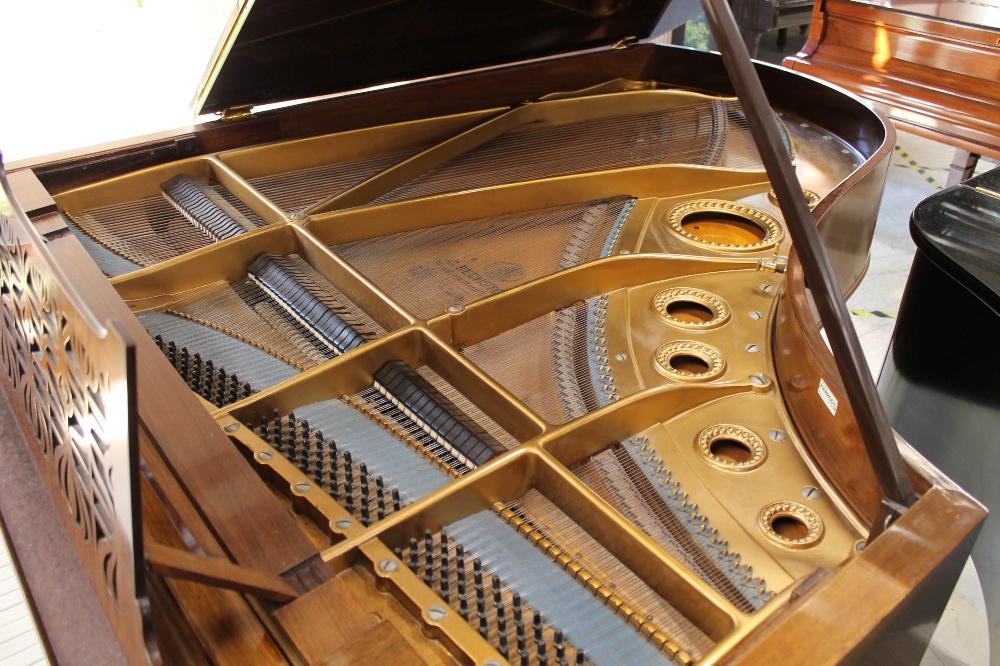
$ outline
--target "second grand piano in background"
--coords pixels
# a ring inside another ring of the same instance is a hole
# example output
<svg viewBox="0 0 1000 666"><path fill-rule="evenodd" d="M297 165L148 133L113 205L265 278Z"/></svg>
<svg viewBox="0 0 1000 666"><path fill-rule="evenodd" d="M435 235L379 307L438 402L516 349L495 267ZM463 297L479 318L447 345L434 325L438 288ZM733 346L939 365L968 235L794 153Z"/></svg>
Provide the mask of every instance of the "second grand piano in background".
<svg viewBox="0 0 1000 666"><path fill-rule="evenodd" d="M922 0L828 0L815 6L809 40L798 55L784 59L784 66L830 81L871 100L901 128L959 148L948 184L971 177L978 155L1000 158L1000 61L1000 8L994 4L967 1L929 2Z"/></svg>

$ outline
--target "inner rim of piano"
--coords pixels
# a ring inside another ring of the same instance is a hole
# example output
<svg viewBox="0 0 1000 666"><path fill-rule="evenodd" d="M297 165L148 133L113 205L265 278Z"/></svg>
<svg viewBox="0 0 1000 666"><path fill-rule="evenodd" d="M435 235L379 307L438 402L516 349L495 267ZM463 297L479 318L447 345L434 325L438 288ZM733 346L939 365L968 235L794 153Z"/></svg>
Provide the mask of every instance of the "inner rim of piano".
<svg viewBox="0 0 1000 666"><path fill-rule="evenodd" d="M868 530L811 459L778 391L772 345L779 301L787 296L783 274L766 269L791 248L737 101L682 91L625 89L272 144L179 161L63 193L56 200L80 241L213 416L259 472L329 539L321 557L336 571L357 570L393 595L451 650L480 662L496 654L531 661L586 659L592 663L713 662L774 612L797 579L852 558ZM804 186L822 199L866 159L852 146L812 122L778 113Z"/></svg>

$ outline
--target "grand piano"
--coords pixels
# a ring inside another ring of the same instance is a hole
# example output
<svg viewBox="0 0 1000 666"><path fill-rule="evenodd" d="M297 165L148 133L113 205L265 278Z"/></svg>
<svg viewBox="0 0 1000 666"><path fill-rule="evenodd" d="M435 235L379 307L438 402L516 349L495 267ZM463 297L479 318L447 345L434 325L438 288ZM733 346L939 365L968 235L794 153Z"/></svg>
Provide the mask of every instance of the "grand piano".
<svg viewBox="0 0 1000 666"><path fill-rule="evenodd" d="M724 1L705 4L723 55L642 44L663 8L654 0L518 2L498 18L482 3L412 1L357 5L257 1L236 16L199 96L199 108L222 116L189 131L9 166L0 203L3 389L21 433L4 437L5 457L20 483L2 485L0 506L55 660L119 659L134 663L646 664L913 663L919 659L985 515L985 509L892 435L841 300L862 278L894 134L884 117L856 98L790 71L751 63ZM92 587L64 588L67 543ZM32 502L28 486L48 489L56 503Z"/></svg>
<svg viewBox="0 0 1000 666"><path fill-rule="evenodd" d="M808 41L799 53L784 60L784 66L835 83L871 101L903 129L958 148L948 184L952 185L973 175L979 155L1000 159L1000 120L996 111L1000 100L1000 7L995 2L902 0L826 0L815 5Z"/></svg>

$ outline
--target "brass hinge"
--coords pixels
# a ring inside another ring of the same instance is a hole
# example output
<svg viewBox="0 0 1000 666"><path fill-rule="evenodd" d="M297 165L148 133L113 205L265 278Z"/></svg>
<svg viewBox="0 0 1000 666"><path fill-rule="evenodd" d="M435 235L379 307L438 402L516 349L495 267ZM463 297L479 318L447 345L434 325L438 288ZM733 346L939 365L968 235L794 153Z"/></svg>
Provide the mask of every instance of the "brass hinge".
<svg viewBox="0 0 1000 666"><path fill-rule="evenodd" d="M776 256L771 259L758 259L758 270L781 274L786 272L788 258L784 256Z"/></svg>
<svg viewBox="0 0 1000 666"><path fill-rule="evenodd" d="M253 114L252 110L254 105L248 104L231 107L224 110L221 115L221 120L228 121L240 120L251 117Z"/></svg>
<svg viewBox="0 0 1000 666"><path fill-rule="evenodd" d="M630 48L638 44L640 42L636 36L629 36L620 40L610 47L615 50L622 50Z"/></svg>

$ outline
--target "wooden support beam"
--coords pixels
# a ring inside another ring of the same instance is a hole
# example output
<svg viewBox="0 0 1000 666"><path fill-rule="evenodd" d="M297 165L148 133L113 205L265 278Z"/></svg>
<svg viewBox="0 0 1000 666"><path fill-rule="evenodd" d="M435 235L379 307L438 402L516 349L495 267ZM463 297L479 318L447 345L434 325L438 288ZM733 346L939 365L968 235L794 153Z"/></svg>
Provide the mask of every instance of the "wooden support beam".
<svg viewBox="0 0 1000 666"><path fill-rule="evenodd" d="M155 543L147 543L145 548L147 562L150 570L165 576L232 590L279 603L286 603L298 597L298 593L287 580L277 575L237 565L221 558L196 555L186 551Z"/></svg>

